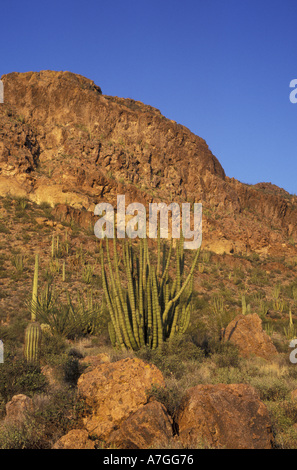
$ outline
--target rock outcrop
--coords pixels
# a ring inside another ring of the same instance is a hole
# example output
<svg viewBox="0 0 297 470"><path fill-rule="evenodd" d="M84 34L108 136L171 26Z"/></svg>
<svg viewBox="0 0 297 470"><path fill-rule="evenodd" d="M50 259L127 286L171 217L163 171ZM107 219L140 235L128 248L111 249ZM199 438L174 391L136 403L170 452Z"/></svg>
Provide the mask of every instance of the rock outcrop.
<svg viewBox="0 0 297 470"><path fill-rule="evenodd" d="M141 407L133 414L123 422L119 429L111 433L106 444L107 447L125 449L147 449L153 447L157 448L161 445L166 447L172 438L173 436L173 422L164 406L155 400Z"/></svg>
<svg viewBox="0 0 297 470"><path fill-rule="evenodd" d="M222 338L224 342L228 341L237 346L240 355L247 358L253 355L259 357L269 360L278 354L276 349L271 339L263 329L262 326L262 321L258 315L255 312L254 314L240 315L236 316L222 332Z"/></svg>
<svg viewBox="0 0 297 470"><path fill-rule="evenodd" d="M199 385L188 390L178 411L176 420L179 428L179 438L184 445L194 449L197 444L203 444L214 448L237 449L271 449L273 444L273 436L267 408L260 399L257 391L252 386L241 384L235 384L229 385L219 384L217 385Z"/></svg>
<svg viewBox="0 0 297 470"><path fill-rule="evenodd" d="M202 447L209 448L244 449L271 449L274 443L270 420L267 408L261 400L258 392L251 385L237 384L198 385L187 390L173 418L169 414L165 406L146 393L152 385L165 387L163 375L156 367L138 359L125 359L112 363L105 363L85 371L77 382L80 395L84 397L91 410L84 420L84 429L74 429L56 442L53 448L57 449L106 447L104 448L131 449L168 448L177 442L180 447L193 449Z"/></svg>
<svg viewBox="0 0 297 470"><path fill-rule="evenodd" d="M53 445L52 449L82 449L86 450L95 448L95 442L90 439L86 430L80 429L73 429L63 436Z"/></svg>
<svg viewBox="0 0 297 470"><path fill-rule="evenodd" d="M80 396L84 398L87 404L92 410L91 415L86 417L84 421L84 425L89 434L97 439L104 440L108 439L111 433L118 428L124 420L137 411L148 402L149 393L153 385L161 386L165 386L163 375L155 366L145 363L139 359L134 358L132 359L125 359L112 363L103 364L85 371L80 377L78 381L78 391Z"/></svg>
<svg viewBox="0 0 297 470"><path fill-rule="evenodd" d="M203 227L203 242L207 248L217 253L249 253L256 250L260 255L285 253L289 256L297 255L293 244L288 244L288 237L297 242L297 199L272 184L262 183L253 186L247 185L226 176L223 168L204 140L185 127L164 117L157 109L134 100L103 95L101 89L87 78L68 72L40 71L42 72L11 73L1 77L5 90L5 103L0 105L0 196L10 195L28 198L37 203L47 202L53 207L57 206L57 215L62 219L72 219L87 227L94 224L93 213L95 205L102 201L112 203L115 207L117 194L126 194L126 204L137 201L146 205L150 202L202 202L204 210Z"/></svg>
<svg viewBox="0 0 297 470"><path fill-rule="evenodd" d="M13 396L11 400L6 404L6 415L5 420L7 423L10 422L20 423L26 418L26 414L33 410L33 403L31 398L23 394L19 394Z"/></svg>

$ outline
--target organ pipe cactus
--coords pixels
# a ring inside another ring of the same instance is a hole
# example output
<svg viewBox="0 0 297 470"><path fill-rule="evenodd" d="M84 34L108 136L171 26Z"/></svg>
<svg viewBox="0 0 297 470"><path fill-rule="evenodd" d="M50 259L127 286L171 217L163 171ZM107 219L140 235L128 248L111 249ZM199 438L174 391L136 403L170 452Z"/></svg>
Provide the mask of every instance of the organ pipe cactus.
<svg viewBox="0 0 297 470"><path fill-rule="evenodd" d="M40 325L36 320L36 316L38 301L38 277L39 259L36 253L33 283L32 299L31 304L31 321L28 325L25 331L25 338L24 353L25 359L29 362L38 362L39 358L41 339L41 329Z"/></svg>
<svg viewBox="0 0 297 470"><path fill-rule="evenodd" d="M122 242L122 259L118 258L116 237L113 238L113 261L111 257L108 239L105 240L105 249L107 262L105 267L105 257L102 242L100 251L103 289L110 316L109 332L112 344L124 350L130 349L136 350L146 345L153 349L160 347L164 341L172 339L176 334L184 333L189 325L191 308L191 299L193 288L193 279L195 267L199 258L200 248L196 251L190 270L185 278L185 273L183 245L184 241L183 237L176 243L175 256L175 278L173 282L169 276L169 271L173 248L173 242L171 238L170 247L163 243L163 255L161 261L161 245L159 232L157 247L157 262L155 267L152 262L146 238L139 240L139 248L136 252L131 240ZM125 287L122 285L119 267L122 260L126 280Z"/></svg>

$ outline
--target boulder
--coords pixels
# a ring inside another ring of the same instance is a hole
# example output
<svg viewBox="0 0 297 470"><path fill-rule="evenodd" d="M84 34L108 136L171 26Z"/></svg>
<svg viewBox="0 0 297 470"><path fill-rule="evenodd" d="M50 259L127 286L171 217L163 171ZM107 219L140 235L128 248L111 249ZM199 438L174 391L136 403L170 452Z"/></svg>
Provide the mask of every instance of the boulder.
<svg viewBox="0 0 297 470"><path fill-rule="evenodd" d="M61 438L53 445L52 449L94 449L95 447L93 441L89 439L88 434L86 430L78 429L73 429Z"/></svg>
<svg viewBox="0 0 297 470"><path fill-rule="evenodd" d="M238 348L240 356L248 358L253 355L269 360L278 353L271 339L263 329L262 326L262 321L258 315L255 312L254 314L240 315L236 316L222 332L222 340L231 342Z"/></svg>
<svg viewBox="0 0 297 470"><path fill-rule="evenodd" d="M123 449L147 449L153 446L158 448L161 443L164 445L173 437L172 420L168 414L166 408L160 403L156 401L152 401L138 409L137 411L122 423L119 429L111 433L107 442L107 447Z"/></svg>
<svg viewBox="0 0 297 470"><path fill-rule="evenodd" d="M86 370L80 377L77 384L79 393L85 400L88 406L92 409L92 413L84 418L84 426L91 436L101 440L106 440L112 432L119 427L122 422L148 402L148 392L154 384L160 386L164 387L165 383L162 373L153 365L147 363L137 358L128 358L112 363L105 363L93 368Z"/></svg>
<svg viewBox="0 0 297 470"><path fill-rule="evenodd" d="M58 378L57 377L57 372L55 368L48 365L45 365L41 367L41 371L47 380L48 383L52 390L53 389L58 389L62 387L62 385ZM41 327L43 331L42 324L41 326Z"/></svg>
<svg viewBox="0 0 297 470"><path fill-rule="evenodd" d="M5 421L23 422L27 412L31 411L33 408L33 404L32 399L27 396L23 394L19 394L12 397L11 401L6 404L6 414Z"/></svg>
<svg viewBox="0 0 297 470"><path fill-rule="evenodd" d="M217 240L211 241L204 243L203 248L219 255L223 255L224 253L229 254L234 252L234 244L232 241L225 239L222 238Z"/></svg>
<svg viewBox="0 0 297 470"><path fill-rule="evenodd" d="M179 431L179 437L184 446L194 448L202 443L213 448L238 449L272 449L273 437L268 411L265 405L260 399L258 392L251 385L239 384L217 384L215 385L200 385L190 388L187 392L177 412L176 420Z"/></svg>

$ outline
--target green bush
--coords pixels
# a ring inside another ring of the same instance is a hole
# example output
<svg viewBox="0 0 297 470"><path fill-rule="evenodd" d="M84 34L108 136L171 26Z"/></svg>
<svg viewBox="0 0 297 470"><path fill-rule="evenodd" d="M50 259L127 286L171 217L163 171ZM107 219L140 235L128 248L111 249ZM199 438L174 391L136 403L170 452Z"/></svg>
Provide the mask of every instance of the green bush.
<svg viewBox="0 0 297 470"><path fill-rule="evenodd" d="M203 351L191 341L191 339L186 336L178 335L170 341L163 343L162 346L155 350L148 347L142 348L134 354L142 359L154 364L155 366L159 368L166 377L174 377L178 380L188 372L188 363L195 361L199 363L203 361L205 356Z"/></svg>
<svg viewBox="0 0 297 470"><path fill-rule="evenodd" d="M61 357L65 353L68 347L66 340L62 336L58 335L54 335L47 331L43 329L42 338L41 355L41 359L46 361L47 365L51 365L52 360L55 364L56 362L55 357Z"/></svg>
<svg viewBox="0 0 297 470"><path fill-rule="evenodd" d="M35 420L26 418L22 423L17 423L3 424L0 428L0 449L35 449L41 447L41 443L45 430L36 425Z"/></svg>
<svg viewBox="0 0 297 470"><path fill-rule="evenodd" d="M73 356L69 356L66 361L64 365L64 378L65 382L69 384L69 385L76 386L77 382L78 379L82 372L82 368L80 367L79 360Z"/></svg>
<svg viewBox="0 0 297 470"><path fill-rule="evenodd" d="M0 401L2 404L2 408L0 412L4 413L4 407L7 402L10 401L13 396L17 394L24 394L32 397L35 393L44 391L47 385L46 377L41 372L40 366L30 364L21 359L14 359L9 357L5 357L5 362L1 364L0 387Z"/></svg>
<svg viewBox="0 0 297 470"><path fill-rule="evenodd" d="M227 367L232 367L236 368L239 367L240 363L240 358L238 352L238 348L234 345L231 343L224 343L217 345L217 352L213 355L213 359L216 363L218 367L222 368Z"/></svg>
<svg viewBox="0 0 297 470"><path fill-rule="evenodd" d="M224 383L225 384L231 384L246 383L245 378L241 371L237 368L229 367L223 367L215 370L215 372L213 378L211 379L211 383L214 384Z"/></svg>
<svg viewBox="0 0 297 470"><path fill-rule="evenodd" d="M160 358L164 358L164 356L177 356L180 361L185 361L190 360L201 362L204 358L204 353L202 349L193 342L190 336L186 335L177 335L176 337L163 343L162 347L157 351L150 351L149 348L142 348L140 351L136 352L136 355L141 355L146 354L148 359L152 360Z"/></svg>
<svg viewBox="0 0 297 470"><path fill-rule="evenodd" d="M5 349L6 351L8 346L10 350L14 350L18 347L22 345L24 340L24 331L28 323L28 319L25 316L25 312L18 312L18 316L12 317L9 324L0 326L0 337L5 344Z"/></svg>
<svg viewBox="0 0 297 470"><path fill-rule="evenodd" d="M279 401L268 402L267 405L269 411L270 417L272 423L272 427L275 439L275 447L283 449L297 449L297 432L294 425L296 425L297 421L297 405L296 401L286 400L281 400Z"/></svg>
<svg viewBox="0 0 297 470"><path fill-rule="evenodd" d="M82 426L81 419L86 410L86 406L84 402L78 398L76 392L70 388L64 388L48 396L35 397L34 405L34 409L26 414L22 423L15 424L11 423L3 423L0 426L0 449L50 449L55 442L73 428Z"/></svg>
<svg viewBox="0 0 297 470"><path fill-rule="evenodd" d="M77 298L75 304L70 298L70 294L67 292L67 302L60 300L60 293L56 294L53 287L48 283L38 299L36 307L36 316L38 321L42 324L48 325L52 334L62 335L66 338L71 339L101 332L107 321L104 310L104 305L97 302L93 301L93 292L89 291L85 300L81 293L77 293Z"/></svg>
<svg viewBox="0 0 297 470"><path fill-rule="evenodd" d="M260 394L260 398L264 401L277 401L286 399L287 396L290 390L284 379L275 377L267 376L261 377L252 377L248 382L258 390Z"/></svg>
<svg viewBox="0 0 297 470"><path fill-rule="evenodd" d="M170 415L174 417L183 397L185 391L180 389L176 383L174 384L169 384L165 387L155 386L154 384L149 392L150 397L154 397L157 401L163 404Z"/></svg>

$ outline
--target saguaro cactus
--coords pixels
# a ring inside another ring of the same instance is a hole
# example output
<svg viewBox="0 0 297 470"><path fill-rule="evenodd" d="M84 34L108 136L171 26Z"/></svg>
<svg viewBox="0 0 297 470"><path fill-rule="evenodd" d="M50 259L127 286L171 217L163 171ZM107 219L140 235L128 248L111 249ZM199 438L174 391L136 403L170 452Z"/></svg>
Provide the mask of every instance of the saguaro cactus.
<svg viewBox="0 0 297 470"><path fill-rule="evenodd" d="M39 360L40 349L41 337L41 325L37 322L30 322L25 331L25 339L24 354L27 361L37 363Z"/></svg>
<svg viewBox="0 0 297 470"><path fill-rule="evenodd" d="M157 267L150 262L150 255L146 238L139 240L139 251L135 252L131 240L122 244L122 258L126 280L125 289L122 285L120 277L116 238L113 238L113 264L111 259L108 240L105 242L109 279L106 272L103 248L101 243L101 261L103 288L111 320L109 328L112 343L123 350L130 349L134 350L146 345L153 349L157 348L165 341L172 338L176 334L185 332L189 324L194 271L200 252L200 247L196 252L190 269L186 278L184 280L185 273L183 243L183 236L176 245L175 256L176 272L174 282L169 276L169 271L173 245L172 239L168 250L164 242L162 264L161 261L161 245L159 232L157 247Z"/></svg>
<svg viewBox="0 0 297 470"><path fill-rule="evenodd" d="M38 362L39 358L41 339L41 329L40 324L36 321L36 317L38 301L38 279L39 259L38 254L36 254L35 261L34 275L33 282L32 298L31 305L31 321L28 325L25 331L25 336L24 355L25 359L29 362Z"/></svg>

